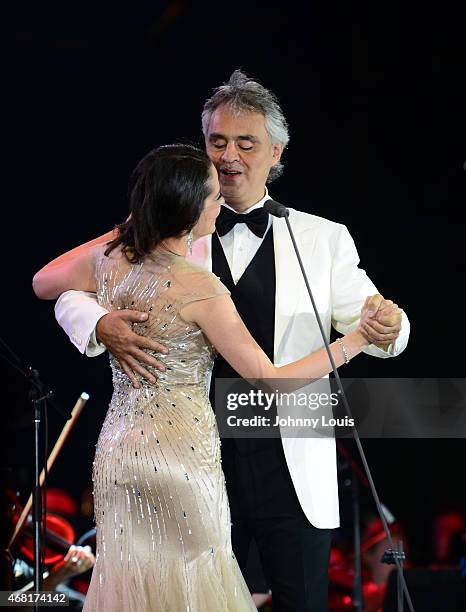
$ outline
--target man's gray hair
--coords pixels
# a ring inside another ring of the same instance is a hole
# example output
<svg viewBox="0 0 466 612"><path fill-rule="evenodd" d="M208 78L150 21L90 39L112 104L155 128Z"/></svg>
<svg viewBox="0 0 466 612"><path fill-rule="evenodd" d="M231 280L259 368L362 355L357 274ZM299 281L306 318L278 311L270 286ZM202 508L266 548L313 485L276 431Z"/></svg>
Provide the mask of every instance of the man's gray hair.
<svg viewBox="0 0 466 612"><path fill-rule="evenodd" d="M271 139L272 144L282 144L285 149L289 141L289 134L288 125L275 95L258 82L251 79L240 70L235 70L227 83L215 89L213 95L205 102L202 114L202 127L204 135L207 139L208 129L212 115L218 107L225 105L234 113L239 115L243 112L255 112L264 115L266 129ZM267 182L270 183L281 175L283 170L283 164L279 161L270 170Z"/></svg>

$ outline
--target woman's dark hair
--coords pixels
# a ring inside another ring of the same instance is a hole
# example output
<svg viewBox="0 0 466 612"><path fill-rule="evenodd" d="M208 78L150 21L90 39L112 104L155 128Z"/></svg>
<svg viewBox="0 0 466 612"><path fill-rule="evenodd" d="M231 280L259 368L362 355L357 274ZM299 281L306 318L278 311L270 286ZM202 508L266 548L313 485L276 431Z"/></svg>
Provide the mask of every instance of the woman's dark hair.
<svg viewBox="0 0 466 612"><path fill-rule="evenodd" d="M129 186L130 218L125 222L117 226L118 236L108 244L105 254L107 255L118 246L122 246L122 251L131 263L136 263L146 256L163 240L170 237L178 237L190 232L200 217L205 199L209 196L208 180L210 175L211 162L205 152L193 146L184 144L174 144L160 147L149 152L137 165L131 176Z"/></svg>

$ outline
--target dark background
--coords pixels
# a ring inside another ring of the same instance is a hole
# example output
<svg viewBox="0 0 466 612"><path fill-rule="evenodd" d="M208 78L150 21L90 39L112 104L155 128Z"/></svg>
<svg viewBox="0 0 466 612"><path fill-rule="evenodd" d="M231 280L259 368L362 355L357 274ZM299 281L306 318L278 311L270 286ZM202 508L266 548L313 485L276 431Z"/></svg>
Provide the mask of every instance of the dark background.
<svg viewBox="0 0 466 612"><path fill-rule="evenodd" d="M56 255L103 232L126 217L126 179L139 158L152 147L183 138L201 142L200 115L205 97L238 66L276 92L290 124L291 142L284 156L285 172L270 192L284 204L347 224L356 242L362 264L382 293L406 309L412 325L411 338L405 353L392 361L360 357L344 371L348 376L463 377L466 348L464 329L465 125L466 97L463 90L466 66L464 20L452 2L430 7L425 3L400 2L367 4L316 2L217 3L181 1L126 3L24 3L3 16L3 178L2 237L4 252L2 338L29 364L34 365L68 410L84 389L92 396L50 476L50 485L63 487L78 497L89 482L94 447L111 392L107 356L89 360L79 355L53 320L53 304L36 300L31 289L32 274ZM367 440L364 445L382 499L400 520L408 533L414 563L428 563L431 518L437 511L465 506L464 441L459 440ZM2 363L3 465L12 468L10 479L27 497L26 481L31 470L32 444L26 385L10 367ZM50 410L50 446L64 423ZM343 522L351 520L343 494Z"/></svg>

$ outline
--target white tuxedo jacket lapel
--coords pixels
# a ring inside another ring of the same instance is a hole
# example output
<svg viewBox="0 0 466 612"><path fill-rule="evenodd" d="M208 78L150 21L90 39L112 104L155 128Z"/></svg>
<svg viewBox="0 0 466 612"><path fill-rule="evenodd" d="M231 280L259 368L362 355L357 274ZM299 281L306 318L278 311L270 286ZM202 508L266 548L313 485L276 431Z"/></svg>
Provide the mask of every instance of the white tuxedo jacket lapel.
<svg viewBox="0 0 466 612"><path fill-rule="evenodd" d="M306 304L310 302L300 267L285 220L275 217L273 221L276 285L275 320L274 355L274 360L277 365L281 365L281 349L285 334L301 306L304 298ZM296 211L290 209L290 222L298 248L304 261L304 266L307 271L307 263L314 247L316 235L311 222L303 223L301 218L298 226L296 222Z"/></svg>

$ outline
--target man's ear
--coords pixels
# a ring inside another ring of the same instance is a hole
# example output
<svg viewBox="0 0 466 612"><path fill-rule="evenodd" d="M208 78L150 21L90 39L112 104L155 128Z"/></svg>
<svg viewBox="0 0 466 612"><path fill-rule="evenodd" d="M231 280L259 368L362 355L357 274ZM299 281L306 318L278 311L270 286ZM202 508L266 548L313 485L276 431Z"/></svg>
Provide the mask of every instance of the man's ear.
<svg viewBox="0 0 466 612"><path fill-rule="evenodd" d="M271 146L273 146L273 153L274 165L278 162L280 161L284 148L282 143L278 143Z"/></svg>

